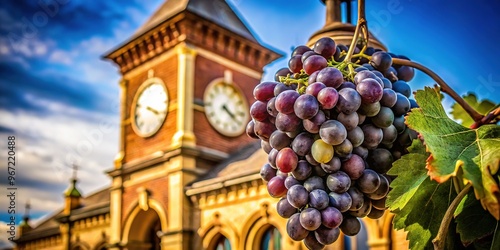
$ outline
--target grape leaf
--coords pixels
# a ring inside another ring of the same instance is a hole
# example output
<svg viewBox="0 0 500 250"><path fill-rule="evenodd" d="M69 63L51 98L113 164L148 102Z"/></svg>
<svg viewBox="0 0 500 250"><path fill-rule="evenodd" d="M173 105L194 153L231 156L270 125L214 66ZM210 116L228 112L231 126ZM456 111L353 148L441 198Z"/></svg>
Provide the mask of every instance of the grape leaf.
<svg viewBox="0 0 500 250"><path fill-rule="evenodd" d="M470 191L464 198L459 205L455 211L457 227L457 231L460 235L461 240L464 245L467 246L476 241L492 235L495 231L496 226L497 222L494 217L483 209L480 203L474 196L473 191ZM491 244L491 241L488 242Z"/></svg>
<svg viewBox="0 0 500 250"><path fill-rule="evenodd" d="M426 167L431 178L441 183L456 175L459 169L463 170L463 181L472 183L475 192L476 198L480 199L482 206L488 210L496 219L500 219L500 190L497 181L500 162L500 126L494 125L485 125L475 129L466 128L450 119L441 104L439 89L426 87L424 90L420 90L415 93L415 98L420 107L413 109L406 118L407 125L421 134L425 141L427 149L431 154L427 161Z"/></svg>
<svg viewBox="0 0 500 250"><path fill-rule="evenodd" d="M432 240L437 234L442 219L455 194L452 190L451 182L439 183L431 180L427 175L425 167L425 161L429 155L426 151L421 141L417 139L413 143L408 149L409 153L403 156L398 160L393 163L393 167L389 170L388 175L398 175L391 184L392 189L389 193L386 203L390 209L395 215L393 223L395 229L403 229L408 232L408 238L411 249L433 249Z"/></svg>
<svg viewBox="0 0 500 250"><path fill-rule="evenodd" d="M479 113L484 115L491 111L491 110L495 108L495 104L489 100L483 100L478 102L476 95L472 93L468 93L467 95L463 96L463 99L472 107ZM450 113L455 120L461 120L461 124L464 126L469 127L475 122L470 116L463 108L462 106L457 103L452 105L452 110Z"/></svg>

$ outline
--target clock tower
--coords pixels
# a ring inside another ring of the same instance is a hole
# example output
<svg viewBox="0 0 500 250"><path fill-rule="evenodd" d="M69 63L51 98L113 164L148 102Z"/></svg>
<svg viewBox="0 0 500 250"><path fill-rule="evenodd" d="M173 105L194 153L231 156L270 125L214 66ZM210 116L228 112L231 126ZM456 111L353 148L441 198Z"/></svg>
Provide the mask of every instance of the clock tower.
<svg viewBox="0 0 500 250"><path fill-rule="evenodd" d="M263 67L280 56L276 51L260 43L233 9L223 0L168 0L128 39L104 56L116 64L123 76L120 82L121 120L120 150L115 161L115 168L107 173L112 177L110 208L111 242L114 249L198 249L200 245L195 233L199 226L198 212L185 194L184 188L199 176L211 170L213 166L226 158L234 151L251 142L244 132L249 119L248 108L253 100L253 87L260 82Z"/></svg>

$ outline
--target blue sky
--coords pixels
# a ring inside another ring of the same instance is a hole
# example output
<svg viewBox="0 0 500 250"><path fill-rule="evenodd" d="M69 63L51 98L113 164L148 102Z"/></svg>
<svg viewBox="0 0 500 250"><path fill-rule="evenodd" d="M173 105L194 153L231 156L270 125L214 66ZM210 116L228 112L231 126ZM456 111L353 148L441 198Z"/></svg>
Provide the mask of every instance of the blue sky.
<svg viewBox="0 0 500 250"><path fill-rule="evenodd" d="M71 172L70 166L74 161L81 166L79 187L85 195L110 184L104 171L112 168L113 159L118 149L118 70L111 63L100 59L101 55L129 37L164 0L100 1L66 0L45 0L41 6L38 1L1 1L0 15L0 139L12 134L17 137L17 162L18 208L30 199L33 217L38 218L62 206L62 192L67 187ZM475 92L482 98L500 102L500 73L498 59L500 55L500 1L430 1L393 0L383 1L369 0L366 5L369 28L393 53L405 55L433 69L460 94ZM237 10L261 41L288 54L293 46L304 44L312 33L323 26L325 11L319 0L300 1L296 0L227 0ZM275 71L287 64L287 59L280 59L265 68L264 80L271 79ZM432 80L420 72L411 83L414 89L433 84ZM4 208L0 213L0 221L7 221ZM5 191L6 179L1 177L0 186ZM6 204L5 196L1 195L0 204ZM1 154L0 160L6 163L5 154ZM448 107L453 102L448 98L445 102ZM22 216L24 208L17 213Z"/></svg>

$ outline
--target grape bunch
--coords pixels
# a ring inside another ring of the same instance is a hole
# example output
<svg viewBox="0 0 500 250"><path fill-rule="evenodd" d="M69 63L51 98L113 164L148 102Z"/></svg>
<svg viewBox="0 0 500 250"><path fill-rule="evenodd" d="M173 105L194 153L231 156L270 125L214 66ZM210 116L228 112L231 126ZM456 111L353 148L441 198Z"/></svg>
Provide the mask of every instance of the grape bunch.
<svg viewBox="0 0 500 250"><path fill-rule="evenodd" d="M363 50L357 47L352 61L346 63L344 59L349 47L338 45L330 38L321 38L314 45L312 49L306 46L298 46L293 52L287 68L280 69L276 74L274 82L262 82L256 86L253 93L256 100L250 108L251 119L245 131L252 138L261 139L261 147L268 155L268 162L261 169L260 173L263 180L267 182L267 190L272 197L279 198L276 209L279 215L289 219L286 226L288 235L295 241L303 240L308 249L319 249L336 241L341 232L352 237L359 232L361 225L358 219L366 216L373 219L380 218L386 209L385 201L391 179L386 173L391 168L393 161L405 153L405 149L417 135L404 124L404 117L416 103L410 99L411 90L408 83L414 76L413 68L392 64L392 57L408 58L368 47Z"/></svg>

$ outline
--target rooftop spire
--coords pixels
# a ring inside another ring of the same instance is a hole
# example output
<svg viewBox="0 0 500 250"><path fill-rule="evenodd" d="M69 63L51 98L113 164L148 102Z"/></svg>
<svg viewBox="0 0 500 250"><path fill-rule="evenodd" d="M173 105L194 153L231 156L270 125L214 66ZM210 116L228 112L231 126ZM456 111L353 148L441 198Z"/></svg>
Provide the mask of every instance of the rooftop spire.
<svg viewBox="0 0 500 250"><path fill-rule="evenodd" d="M73 166L72 183L71 185L65 193L64 193L66 197L80 197L82 196L78 189L76 187L77 180L77 176L78 166L75 164L73 164Z"/></svg>
<svg viewBox="0 0 500 250"><path fill-rule="evenodd" d="M25 213L23 217L23 221L21 223L22 226L26 225L29 226L28 224L29 218L30 220L29 216L29 212L31 207L30 204L29 200L28 200L25 205Z"/></svg>

